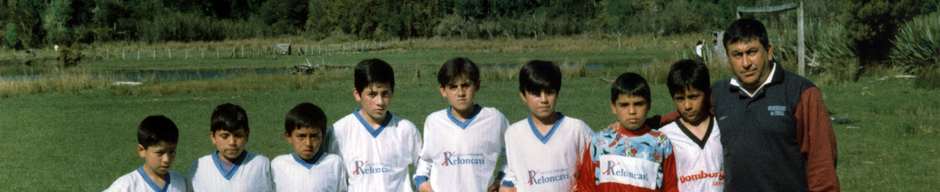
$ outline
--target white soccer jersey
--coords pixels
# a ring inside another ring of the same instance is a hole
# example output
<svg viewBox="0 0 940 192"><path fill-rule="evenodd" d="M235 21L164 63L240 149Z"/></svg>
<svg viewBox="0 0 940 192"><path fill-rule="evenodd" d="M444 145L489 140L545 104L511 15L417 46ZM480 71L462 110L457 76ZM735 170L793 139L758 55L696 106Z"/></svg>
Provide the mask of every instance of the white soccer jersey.
<svg viewBox="0 0 940 192"><path fill-rule="evenodd" d="M180 173L173 171L168 171L166 181L163 186L159 186L155 183L152 180L145 172L142 166L135 170L122 176L115 181L108 189L104 190L106 192L186 192L188 184L185 177Z"/></svg>
<svg viewBox="0 0 940 192"><path fill-rule="evenodd" d="M724 185L723 181L724 173L722 164L723 162L722 146L720 142L720 131L713 117L704 136L705 140L700 140L696 137L683 125L677 120L661 128L660 131L667 135L672 145L676 163L676 170L679 182L678 186L681 191L722 191Z"/></svg>
<svg viewBox="0 0 940 192"><path fill-rule="evenodd" d="M531 120L531 117L515 123L510 126L506 132L505 136L508 170L502 184L505 186L514 187L520 192L533 191L537 192L570 191L575 187L576 181L574 175L578 170L583 152L587 150L593 134L592 129L581 120L561 115L552 128L546 135L542 135L535 127Z"/></svg>
<svg viewBox="0 0 940 192"><path fill-rule="evenodd" d="M318 191L327 192L346 191L346 173L342 163L342 159L338 155L327 153L321 151L313 157L314 164L306 162L295 155L295 153L282 155L273 159L271 163L271 171L276 191L280 192L291 191Z"/></svg>
<svg viewBox="0 0 940 192"><path fill-rule="evenodd" d="M432 189L436 191L485 191L494 181L494 171L498 166L497 161L503 156L504 146L503 137L509 123L502 113L494 108L475 106L477 110L474 116L462 122L456 119L452 114L449 108L430 114L425 121L423 134L425 143L415 174L415 182L417 186L424 181L429 181Z"/></svg>
<svg viewBox="0 0 940 192"><path fill-rule="evenodd" d="M327 131L328 137L326 141L329 145L327 152L339 155L343 160L347 172L349 192L377 192L382 191L409 192L413 191L409 175L409 164L415 165L422 146L421 134L411 122L403 118L389 114L381 126L373 130L369 124L360 116L358 110L334 123L332 128Z"/></svg>
<svg viewBox="0 0 940 192"><path fill-rule="evenodd" d="M245 151L233 162L234 164L230 170L226 170L220 160L217 152L199 158L192 166L190 170L189 178L193 191L200 192L208 191L231 192L248 192L273 191L271 180L270 171L270 163L268 158L258 154Z"/></svg>

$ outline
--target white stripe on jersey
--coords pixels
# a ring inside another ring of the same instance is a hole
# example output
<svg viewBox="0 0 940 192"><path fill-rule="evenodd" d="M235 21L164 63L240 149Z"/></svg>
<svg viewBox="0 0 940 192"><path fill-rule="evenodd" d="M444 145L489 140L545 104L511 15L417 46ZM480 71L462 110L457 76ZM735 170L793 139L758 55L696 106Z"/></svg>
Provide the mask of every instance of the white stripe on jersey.
<svg viewBox="0 0 940 192"><path fill-rule="evenodd" d="M186 181L186 177L179 173L174 171L169 171L165 182L163 186L157 186L144 171L142 166L135 170L122 176L115 181L108 189L104 190L106 192L178 192L186 192L188 185Z"/></svg>
<svg viewBox="0 0 940 192"><path fill-rule="evenodd" d="M199 158L192 166L190 170L189 179L194 191L244 192L273 191L270 173L270 162L267 158L259 154L244 151L242 157L238 158L231 169L227 171L225 171L218 158L217 152Z"/></svg>
<svg viewBox="0 0 940 192"><path fill-rule="evenodd" d="M718 127L714 118L711 118L709 126L710 131L706 131L705 139L700 142L704 142L703 148L697 143L698 139L690 132L677 120L661 128L660 131L667 135L672 144L676 163L676 169L679 182L679 187L680 191L722 191L724 185L723 180L724 174L722 165L723 161L722 146L720 142L720 132Z"/></svg>
<svg viewBox="0 0 940 192"><path fill-rule="evenodd" d="M485 191L494 181L494 171L497 167L498 159L503 155L504 147L503 136L509 124L504 115L494 108L488 107L484 108L477 106L477 114L461 123L451 115L449 108L432 113L426 119L423 132L425 145L421 153L421 158L416 169L415 177L429 177L430 186L436 191Z"/></svg>
<svg viewBox="0 0 940 192"><path fill-rule="evenodd" d="M415 165L422 146L421 134L411 122L403 118L388 113L385 123L378 129L374 130L359 116L358 110L334 123L332 128L327 131L327 140L329 146L327 152L339 155L342 159L347 172L349 192L394 191L412 192L412 187L409 175L409 164Z"/></svg>
<svg viewBox="0 0 940 192"><path fill-rule="evenodd" d="M550 132L543 136L532 126L531 117L512 124L508 129L505 136L508 167L503 184L511 184L519 191L536 191L540 192L561 191L569 191L575 187L576 179L573 174L577 172L583 152L587 149L593 135L592 129L581 120L561 115Z"/></svg>
<svg viewBox="0 0 940 192"><path fill-rule="evenodd" d="M346 191L346 173L339 155L325 153L321 150L314 158L314 163L312 164L305 162L299 158L293 153L278 156L271 161L271 172L275 187L277 192L294 191L320 191L325 192Z"/></svg>

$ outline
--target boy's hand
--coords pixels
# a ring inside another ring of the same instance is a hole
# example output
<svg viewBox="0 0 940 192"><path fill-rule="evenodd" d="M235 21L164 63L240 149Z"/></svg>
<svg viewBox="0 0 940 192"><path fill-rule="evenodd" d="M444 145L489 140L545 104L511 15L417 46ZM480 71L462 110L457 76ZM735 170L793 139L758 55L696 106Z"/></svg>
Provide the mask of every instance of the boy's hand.
<svg viewBox="0 0 940 192"><path fill-rule="evenodd" d="M418 191L421 192L434 192L434 191L430 185L430 183L429 182L425 182L421 184L420 184L418 188Z"/></svg>
<svg viewBox="0 0 940 192"><path fill-rule="evenodd" d="M619 122L615 122L611 124L606 127L606 130L615 130L619 128L620 127Z"/></svg>
<svg viewBox="0 0 940 192"><path fill-rule="evenodd" d="M499 188L499 192L516 192L516 188L512 187L500 186Z"/></svg>
<svg viewBox="0 0 940 192"><path fill-rule="evenodd" d="M493 181L495 182L489 187L488 186L487 192L498 192L500 188L500 186L501 180L498 179Z"/></svg>

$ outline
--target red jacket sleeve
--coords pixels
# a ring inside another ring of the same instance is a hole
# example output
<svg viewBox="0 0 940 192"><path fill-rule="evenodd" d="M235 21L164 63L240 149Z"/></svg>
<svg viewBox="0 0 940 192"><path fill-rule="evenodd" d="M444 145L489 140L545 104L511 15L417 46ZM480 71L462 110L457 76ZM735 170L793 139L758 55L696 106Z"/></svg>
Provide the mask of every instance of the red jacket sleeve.
<svg viewBox="0 0 940 192"><path fill-rule="evenodd" d="M820 92L817 87L812 87L805 90L801 95L800 102L795 111L795 117L797 121L797 136L800 146L800 151L806 159L808 186L811 191L840 191L839 181L836 173L837 157L837 148L834 133L827 110L824 103Z"/></svg>
<svg viewBox="0 0 940 192"><path fill-rule="evenodd" d="M589 145L587 150L584 150L582 157L581 165L579 167L578 173L577 184L576 188L578 192L594 192L597 188L595 180L595 169L597 166L596 162L592 159L591 150L592 146Z"/></svg>
<svg viewBox="0 0 940 192"><path fill-rule="evenodd" d="M675 161L675 150L673 153L669 154L664 160L662 165L663 167L663 175L664 177L662 181L662 186L661 191L668 192L679 192L678 186L678 182Z"/></svg>

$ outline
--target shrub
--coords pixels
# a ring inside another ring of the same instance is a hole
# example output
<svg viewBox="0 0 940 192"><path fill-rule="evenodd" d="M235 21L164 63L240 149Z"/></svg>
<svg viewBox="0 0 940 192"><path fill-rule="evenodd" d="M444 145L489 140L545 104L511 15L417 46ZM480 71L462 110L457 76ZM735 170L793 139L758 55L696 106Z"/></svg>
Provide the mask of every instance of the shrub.
<svg viewBox="0 0 940 192"><path fill-rule="evenodd" d="M895 66L900 68L907 72L918 74L920 69L931 67L935 68L940 60L940 30L940 11L935 13L918 17L902 25L895 41L893 42L895 46L889 55Z"/></svg>
<svg viewBox="0 0 940 192"><path fill-rule="evenodd" d="M19 39L17 35L17 27L14 23L10 22L9 24L8 22L5 28L5 43L10 46L13 47L17 47L19 43Z"/></svg>

